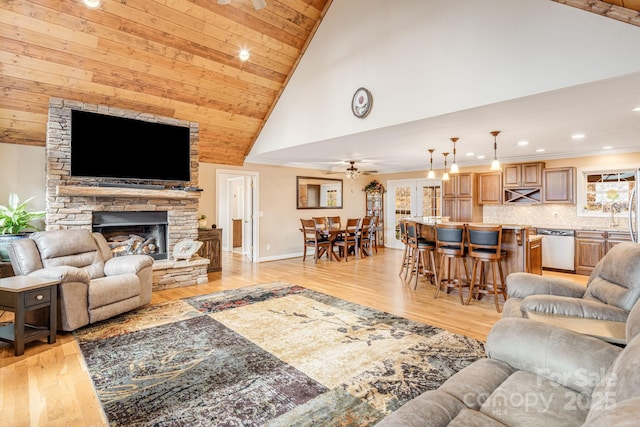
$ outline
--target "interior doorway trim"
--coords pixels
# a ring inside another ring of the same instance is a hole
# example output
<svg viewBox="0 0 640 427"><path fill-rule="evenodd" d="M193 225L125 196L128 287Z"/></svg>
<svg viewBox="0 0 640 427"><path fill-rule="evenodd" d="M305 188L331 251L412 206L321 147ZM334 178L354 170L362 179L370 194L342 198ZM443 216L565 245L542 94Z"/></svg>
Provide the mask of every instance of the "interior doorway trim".
<svg viewBox="0 0 640 427"><path fill-rule="evenodd" d="M231 209L232 203L235 203L228 191L229 183L240 178L244 180L244 189L243 193L245 197L245 208L242 216L243 230L243 242L242 252L246 259L254 263L259 262L259 225L258 216L259 208L258 204L259 184L259 172L233 170L217 169L216 174L218 209L218 221L223 229L222 238L222 251L233 251L233 244L232 233L233 227ZM250 234L250 239L244 238L248 234Z"/></svg>

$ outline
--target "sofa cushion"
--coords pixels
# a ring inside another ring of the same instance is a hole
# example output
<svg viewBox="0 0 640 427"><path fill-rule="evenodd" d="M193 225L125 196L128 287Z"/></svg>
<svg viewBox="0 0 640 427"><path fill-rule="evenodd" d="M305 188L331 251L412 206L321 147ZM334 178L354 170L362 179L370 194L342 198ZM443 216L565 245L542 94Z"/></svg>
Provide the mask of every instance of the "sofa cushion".
<svg viewBox="0 0 640 427"><path fill-rule="evenodd" d="M480 408L480 412L506 425L549 426L580 426L585 420L592 400L589 395L577 392L571 389L527 371L517 371L501 384L487 399Z"/></svg>
<svg viewBox="0 0 640 427"><path fill-rule="evenodd" d="M486 351L489 357L506 363L516 370L521 370L553 381L589 396L604 375L603 368L610 366L622 350L596 338L585 336L572 331L540 322L519 318L506 318L498 321L492 328L487 338Z"/></svg>
<svg viewBox="0 0 640 427"><path fill-rule="evenodd" d="M97 278L103 276L104 263L95 239L88 230L53 230L55 231L37 232L32 234L30 238L34 240L38 248L44 268L67 265L83 269L88 273L91 278Z"/></svg>
<svg viewBox="0 0 640 427"><path fill-rule="evenodd" d="M89 285L88 304L89 310L108 305L140 295L140 283L138 277L134 274L126 274L117 276L105 277L92 280Z"/></svg>
<svg viewBox="0 0 640 427"><path fill-rule="evenodd" d="M480 412L468 409L463 409L448 425L448 427L504 427L504 424Z"/></svg>
<svg viewBox="0 0 640 427"><path fill-rule="evenodd" d="M472 409L479 409L489 395L504 381L512 374L515 370L505 363L492 359L484 358L478 360L470 365L461 370L442 384L438 390L451 395L462 402L468 407Z"/></svg>
<svg viewBox="0 0 640 427"><path fill-rule="evenodd" d="M620 402L616 402L615 405L611 406L610 410L590 412L586 423L581 426L584 427L600 427L605 426L614 427L637 427L640 419L640 397L626 400ZM602 396L602 398L606 398L606 396Z"/></svg>
<svg viewBox="0 0 640 427"><path fill-rule="evenodd" d="M532 312L535 313L605 320L625 322L629 312L614 305L604 304L600 301L595 299L580 298L576 298L552 295L531 295L522 300L520 310L527 315Z"/></svg>
<svg viewBox="0 0 640 427"><path fill-rule="evenodd" d="M601 259L594 269L587 285L586 299L594 299L620 308L627 311L631 310L636 302L640 297L640 244L625 242L616 245L611 248L605 257Z"/></svg>
<svg viewBox="0 0 640 427"><path fill-rule="evenodd" d="M458 414L461 410L465 408L464 404L450 395L436 390L433 390L425 392L408 402L390 415L383 419L376 427L410 427L414 426L427 427L434 427L447 426Z"/></svg>

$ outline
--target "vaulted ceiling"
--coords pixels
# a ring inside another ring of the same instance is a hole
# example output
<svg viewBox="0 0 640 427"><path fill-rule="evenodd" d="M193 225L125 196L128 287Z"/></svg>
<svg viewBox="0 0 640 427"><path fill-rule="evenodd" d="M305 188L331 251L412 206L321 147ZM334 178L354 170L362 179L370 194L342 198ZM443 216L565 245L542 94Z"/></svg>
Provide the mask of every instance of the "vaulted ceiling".
<svg viewBox="0 0 640 427"><path fill-rule="evenodd" d="M230 4L220 5L214 0L105 0L99 9L92 10L82 6L79 0L5 0L0 3L0 142L44 146L49 98L57 97L151 113L200 123L200 161L236 165L242 164L330 5L333 0L266 0L268 6L256 11L250 0L232 0ZM629 1L553 0L640 26L640 0ZM245 63L237 57L241 48L249 49L250 57Z"/></svg>
<svg viewBox="0 0 640 427"><path fill-rule="evenodd" d="M220 5L214 0L103 0L101 8L93 10L84 7L79 0L4 0L0 4L0 83L2 90L0 109L0 142L44 146L49 97L57 97L151 113L200 123L200 161L240 166L316 28L332 0L268 0L266 8L255 10L250 0L233 0L229 5ZM241 48L249 49L250 57L245 63L237 57Z"/></svg>

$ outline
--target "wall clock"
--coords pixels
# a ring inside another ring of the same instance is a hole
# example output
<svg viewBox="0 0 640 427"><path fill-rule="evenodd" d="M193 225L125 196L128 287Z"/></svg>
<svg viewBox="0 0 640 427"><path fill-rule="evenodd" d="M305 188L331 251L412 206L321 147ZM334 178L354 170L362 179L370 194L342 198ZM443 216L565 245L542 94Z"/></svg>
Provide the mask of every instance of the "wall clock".
<svg viewBox="0 0 640 427"><path fill-rule="evenodd" d="M352 111L355 116L359 118L365 118L369 113L371 109L373 100L372 96L369 90L363 87L357 89L353 96L352 103Z"/></svg>

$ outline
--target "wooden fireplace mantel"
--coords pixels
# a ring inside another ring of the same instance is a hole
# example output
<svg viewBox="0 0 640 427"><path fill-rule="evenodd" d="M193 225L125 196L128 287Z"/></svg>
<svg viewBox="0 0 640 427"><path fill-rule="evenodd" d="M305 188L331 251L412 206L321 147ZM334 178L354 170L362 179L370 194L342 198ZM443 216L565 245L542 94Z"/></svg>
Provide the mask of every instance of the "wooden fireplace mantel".
<svg viewBox="0 0 640 427"><path fill-rule="evenodd" d="M56 194L59 196L99 197L132 197L153 198L176 199L196 199L200 197L200 192L194 192L182 190L160 189L141 189L135 188L113 187L77 186L56 186Z"/></svg>

